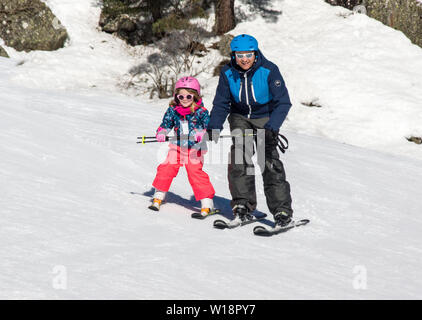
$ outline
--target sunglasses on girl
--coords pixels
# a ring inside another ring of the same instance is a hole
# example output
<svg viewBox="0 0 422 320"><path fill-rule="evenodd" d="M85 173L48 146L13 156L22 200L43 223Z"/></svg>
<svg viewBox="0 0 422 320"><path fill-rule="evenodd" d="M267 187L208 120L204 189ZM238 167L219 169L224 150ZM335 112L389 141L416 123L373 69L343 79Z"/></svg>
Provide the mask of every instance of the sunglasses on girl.
<svg viewBox="0 0 422 320"><path fill-rule="evenodd" d="M254 53L235 53L236 57L239 59L241 59L245 57L249 59L253 57L254 55Z"/></svg>
<svg viewBox="0 0 422 320"><path fill-rule="evenodd" d="M192 100L193 99L193 95L189 94L185 96L181 94L176 96L178 97L177 98L180 100L186 100L184 99L188 100Z"/></svg>

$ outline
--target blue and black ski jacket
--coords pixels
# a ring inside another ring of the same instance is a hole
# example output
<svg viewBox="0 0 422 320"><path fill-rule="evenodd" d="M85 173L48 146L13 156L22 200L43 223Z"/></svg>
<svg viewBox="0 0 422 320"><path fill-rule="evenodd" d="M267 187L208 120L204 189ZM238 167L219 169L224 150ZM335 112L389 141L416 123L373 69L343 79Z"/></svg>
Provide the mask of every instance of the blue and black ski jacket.
<svg viewBox="0 0 422 320"><path fill-rule="evenodd" d="M246 71L237 66L234 56L232 58L231 62L222 68L210 116L210 120L207 129L217 129L221 130L226 119L229 113L237 113L252 119L257 118L270 117L264 128L276 131L280 128L286 117L292 105L289 96L287 88L278 68L275 64L267 60L258 49L256 61L252 67Z"/></svg>

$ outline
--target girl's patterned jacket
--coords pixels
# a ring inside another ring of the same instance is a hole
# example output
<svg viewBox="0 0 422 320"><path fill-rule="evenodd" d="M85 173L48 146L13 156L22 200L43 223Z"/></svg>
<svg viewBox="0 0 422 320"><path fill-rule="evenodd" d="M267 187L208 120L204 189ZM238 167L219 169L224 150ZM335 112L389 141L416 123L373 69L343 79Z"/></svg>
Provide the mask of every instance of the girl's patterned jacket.
<svg viewBox="0 0 422 320"><path fill-rule="evenodd" d="M159 131L166 130L166 135L173 129L176 136L178 137L177 141L172 141L171 143L183 148L204 148L205 144L195 142L194 136L198 132L206 130L210 119L208 110L203 105L201 100L197 103L200 107L195 108L195 112L191 113L189 108L185 108L182 106L170 106L165 113L161 124L157 130L157 134ZM182 123L186 121L189 131L190 132L182 132L183 128Z"/></svg>

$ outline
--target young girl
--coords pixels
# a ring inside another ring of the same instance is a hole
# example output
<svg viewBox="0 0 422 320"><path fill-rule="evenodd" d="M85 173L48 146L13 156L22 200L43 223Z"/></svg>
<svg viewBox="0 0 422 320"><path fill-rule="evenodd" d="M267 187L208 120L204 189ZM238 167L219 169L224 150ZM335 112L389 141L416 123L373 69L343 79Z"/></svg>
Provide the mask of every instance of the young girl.
<svg viewBox="0 0 422 320"><path fill-rule="evenodd" d="M155 193L153 197L153 203L149 208L153 210L158 211L167 191L168 191L173 180L177 175L180 167L185 165L190 183L196 200L201 202L201 215L204 216L214 213L213 199L215 192L208 175L202 169L204 148L200 143L203 139L209 120L209 114L207 109L203 106L200 94L200 85L197 79L193 77L183 77L176 82L175 89L174 98L170 103L162 122L157 131L156 137L159 142L165 142L167 134L173 129L177 140L170 142L167 157L163 163L158 166L156 176L153 182Z"/></svg>

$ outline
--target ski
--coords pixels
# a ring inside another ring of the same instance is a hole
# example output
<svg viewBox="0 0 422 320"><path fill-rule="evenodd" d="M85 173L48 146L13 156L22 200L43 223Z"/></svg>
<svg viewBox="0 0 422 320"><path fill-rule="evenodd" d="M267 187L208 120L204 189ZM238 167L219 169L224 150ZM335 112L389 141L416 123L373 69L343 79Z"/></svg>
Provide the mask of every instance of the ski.
<svg viewBox="0 0 422 320"><path fill-rule="evenodd" d="M213 209L215 210L211 210L208 214L204 215L201 214L201 212L195 212L191 214L191 217L195 219L199 219L202 220L210 216L220 213L220 210L218 209Z"/></svg>
<svg viewBox="0 0 422 320"><path fill-rule="evenodd" d="M155 207L157 206L151 205L147 207L150 208L148 209L155 211L159 211L159 208Z"/></svg>
<svg viewBox="0 0 422 320"><path fill-rule="evenodd" d="M260 216L256 216L252 215L252 217L254 218L243 221L238 218L228 221L226 221L218 219L214 221L213 226L218 229L231 229L249 224L262 220L268 216L264 214Z"/></svg>
<svg viewBox="0 0 422 320"><path fill-rule="evenodd" d="M303 219L297 221L293 220L287 225L283 227L278 226L272 227L274 228L269 229L263 226L257 226L253 229L253 233L258 236L265 236L267 237L286 232L291 229L297 227L305 225L309 223L311 221L308 219Z"/></svg>

